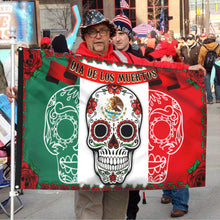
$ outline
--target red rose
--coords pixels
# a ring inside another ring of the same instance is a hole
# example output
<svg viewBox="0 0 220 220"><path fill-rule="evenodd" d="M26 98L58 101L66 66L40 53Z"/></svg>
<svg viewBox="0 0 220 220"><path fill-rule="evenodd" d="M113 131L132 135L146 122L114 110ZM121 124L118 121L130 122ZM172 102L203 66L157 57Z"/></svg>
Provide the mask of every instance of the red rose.
<svg viewBox="0 0 220 220"><path fill-rule="evenodd" d="M104 186L102 189L102 191L111 191L112 189L113 188L109 187Z"/></svg>
<svg viewBox="0 0 220 220"><path fill-rule="evenodd" d="M136 189L134 190L144 190L144 187L138 186L134 188Z"/></svg>
<svg viewBox="0 0 220 220"><path fill-rule="evenodd" d="M41 188L39 189L49 189L49 184L47 184L41 183Z"/></svg>
<svg viewBox="0 0 220 220"><path fill-rule="evenodd" d="M134 102L132 104L133 111L134 111L136 115L138 115L142 113L141 105L138 99L134 100Z"/></svg>
<svg viewBox="0 0 220 220"><path fill-rule="evenodd" d="M31 77L35 70L42 66L42 62L41 55L39 50L32 50L25 48L23 48L23 55L24 59L23 66L24 78L27 79Z"/></svg>
<svg viewBox="0 0 220 220"><path fill-rule="evenodd" d="M115 96L115 94L119 94L121 91L122 87L117 85L111 85L107 86L107 88L109 93L113 93Z"/></svg>
<svg viewBox="0 0 220 220"><path fill-rule="evenodd" d="M114 186L113 191L122 191L122 187L120 186Z"/></svg>
<svg viewBox="0 0 220 220"><path fill-rule="evenodd" d="M83 191L90 191L90 187L89 186L85 186L85 184L82 188Z"/></svg>
<svg viewBox="0 0 220 220"><path fill-rule="evenodd" d="M96 109L97 103L94 98L91 97L88 103L87 112L90 114L92 114L95 109Z"/></svg>
<svg viewBox="0 0 220 220"><path fill-rule="evenodd" d="M189 173L188 179L188 183L190 187L198 187L205 186L205 164L200 164L190 175Z"/></svg>
<svg viewBox="0 0 220 220"><path fill-rule="evenodd" d="M57 190L59 190L59 185L51 184L50 189Z"/></svg>
<svg viewBox="0 0 220 220"><path fill-rule="evenodd" d="M71 190L80 190L80 186L78 185L72 185L71 188Z"/></svg>
<svg viewBox="0 0 220 220"><path fill-rule="evenodd" d="M61 184L63 185L60 186L60 190L69 190L69 186Z"/></svg>
<svg viewBox="0 0 220 220"><path fill-rule="evenodd" d="M129 191L130 190L134 190L134 188L130 186L126 186L124 190Z"/></svg>
<svg viewBox="0 0 220 220"><path fill-rule="evenodd" d="M100 187L97 187L93 186L92 189L92 191L100 191Z"/></svg>
<svg viewBox="0 0 220 220"><path fill-rule="evenodd" d="M52 57L53 56L53 52L49 50L44 50L45 56L46 57Z"/></svg>
<svg viewBox="0 0 220 220"><path fill-rule="evenodd" d="M38 176L29 166L26 162L24 162L22 163L21 172L21 189L36 189L38 182L39 177Z"/></svg>

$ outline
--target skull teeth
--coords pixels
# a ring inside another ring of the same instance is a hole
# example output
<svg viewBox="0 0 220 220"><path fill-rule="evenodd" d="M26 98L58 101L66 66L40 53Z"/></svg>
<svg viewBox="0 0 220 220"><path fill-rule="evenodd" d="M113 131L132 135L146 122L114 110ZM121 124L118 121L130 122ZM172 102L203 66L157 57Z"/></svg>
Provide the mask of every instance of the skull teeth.
<svg viewBox="0 0 220 220"><path fill-rule="evenodd" d="M60 161L60 165L63 170L65 170L65 173L75 175L77 171L77 163L78 159L76 154L74 154L74 156L73 154L71 158L68 154L65 158L63 157L61 157L59 163Z"/></svg>
<svg viewBox="0 0 220 220"><path fill-rule="evenodd" d="M111 171L117 171L125 168L128 167L129 163L128 161L128 157L120 157L122 158L118 157L117 158L115 157L99 157L98 165L103 169Z"/></svg>
<svg viewBox="0 0 220 220"><path fill-rule="evenodd" d="M167 161L165 157L164 156L160 157L158 154L156 157L152 154L150 154L149 157L149 173L150 175L154 175L156 173L160 173L162 169L163 171L165 166L166 165L166 161Z"/></svg>

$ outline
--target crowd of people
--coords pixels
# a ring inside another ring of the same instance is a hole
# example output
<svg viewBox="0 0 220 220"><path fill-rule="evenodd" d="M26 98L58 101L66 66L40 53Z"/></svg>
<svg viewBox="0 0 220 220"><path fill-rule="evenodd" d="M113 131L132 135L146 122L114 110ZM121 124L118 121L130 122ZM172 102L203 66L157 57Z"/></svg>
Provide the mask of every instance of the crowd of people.
<svg viewBox="0 0 220 220"><path fill-rule="evenodd" d="M205 77L205 83L207 95L207 103L212 104L214 100L212 95L213 85L215 88L216 102L220 104L220 77L219 73L220 67L220 60L217 55L220 55L220 48L216 42L216 38L214 34L201 34L200 38L196 38L193 34L186 35L186 39L182 37L176 40L172 31L166 34L160 36L157 32L153 31L147 37L143 44L135 37L130 20L123 14L115 16L111 21L98 11L94 10L90 10L86 15L84 21L80 28L82 42L74 53L81 55L106 60L118 61L133 64L149 65L157 67L167 67L179 69L200 70L204 71ZM75 210L77 219L135 219L138 212L138 204L140 200L140 191L101 191L75 191ZM173 207L171 213L171 217L180 217L188 213L189 189L173 189L171 190L163 190L161 201L162 204L172 203ZM45 49L54 50L54 52L67 53L72 53L68 48L64 35L58 35L52 40L47 37L42 38L40 48ZM17 87L13 88L12 94L10 84L5 90L10 102L16 97ZM213 68L208 67L207 56L209 52L214 50L216 54L216 59L212 62Z"/></svg>
<svg viewBox="0 0 220 220"><path fill-rule="evenodd" d="M205 83L206 92L207 96L207 104L213 104L215 99L215 103L220 103L220 86L219 88L220 82L220 49L219 45L216 41L216 36L212 33L202 33L201 35L197 35L189 34L185 37L180 37L176 40L174 37L173 31L168 31L170 32L161 35L153 31L143 40L137 39L133 39L133 42L135 42L135 46L138 45L141 50L144 57L150 61L155 60L155 57L152 57L151 53L156 49L159 44L159 48L162 42L168 42L175 48L178 55L181 61L191 66L199 64L203 66L206 70Z"/></svg>

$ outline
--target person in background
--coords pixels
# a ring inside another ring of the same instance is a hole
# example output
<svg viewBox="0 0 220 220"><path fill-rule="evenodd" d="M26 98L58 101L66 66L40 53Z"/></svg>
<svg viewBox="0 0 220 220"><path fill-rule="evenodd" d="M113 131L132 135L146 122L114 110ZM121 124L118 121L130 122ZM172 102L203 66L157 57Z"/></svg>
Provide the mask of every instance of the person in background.
<svg viewBox="0 0 220 220"><path fill-rule="evenodd" d="M163 204L167 204L171 202L172 202L173 208L172 212L171 213L171 217L180 217L186 214L188 211L189 192L188 188L184 188L182 189L171 189L163 190L163 194L161 199L161 203ZM149 54L156 59L161 60L159 61L164 61L173 63L174 61L177 62L181 62L181 59L177 53L175 47L170 43L166 41L162 41L164 42L160 42L153 52Z"/></svg>
<svg viewBox="0 0 220 220"><path fill-rule="evenodd" d="M60 34L60 35L55 36L53 40L52 41L52 48L54 52L61 53L70 53L70 50L68 48L66 38L64 35Z"/></svg>
<svg viewBox="0 0 220 220"><path fill-rule="evenodd" d="M116 35L112 38L112 42L115 49L124 51L129 52L139 57L143 57L141 51L139 47L138 48L134 47L130 44L130 42L132 38L132 28L130 20L125 15L121 14L113 18L112 22L116 25L116 31L117 29Z"/></svg>
<svg viewBox="0 0 220 220"><path fill-rule="evenodd" d="M185 38L184 37L180 37L178 40L178 44L177 48L180 53L181 48L186 45L185 40Z"/></svg>
<svg viewBox="0 0 220 220"><path fill-rule="evenodd" d="M20 43L19 41L15 47L15 72L14 81L15 79L14 85L15 85L12 89L11 86L11 66L12 68L11 61L11 53L10 55L6 60L4 63L5 72L5 76L7 80L7 85L5 92L10 103L11 103L14 101L12 100L17 98L18 87L18 48L21 47L28 48L28 45L24 43Z"/></svg>
<svg viewBox="0 0 220 220"><path fill-rule="evenodd" d="M43 49L50 49L51 47L51 39L48 37L43 37L41 40L40 44L40 48Z"/></svg>
<svg viewBox="0 0 220 220"><path fill-rule="evenodd" d="M0 93L5 93L5 92L7 85L7 81L5 76L4 67L0 59Z"/></svg>
<svg viewBox="0 0 220 220"><path fill-rule="evenodd" d="M168 41L170 43L176 48L178 47L178 40L175 39L174 35L174 31L173 30L169 30L168 32L169 36Z"/></svg>
<svg viewBox="0 0 220 220"><path fill-rule="evenodd" d="M132 37L132 33L131 22L126 15L118 15L117 16L112 19L114 20L112 20L116 27L116 32L115 36L112 37L112 41L113 45L117 50L129 52L138 57L143 57L141 53L136 50L131 46L129 42ZM136 219L136 216L139 209L138 204L140 200L140 197L138 189L137 191L129 191L129 199L127 211L127 219Z"/></svg>
<svg viewBox="0 0 220 220"><path fill-rule="evenodd" d="M217 92L220 91L220 57L218 57L215 62L212 69L211 74L210 81L211 89L217 88L215 90L215 96L218 97L218 96ZM220 100L218 99L216 99L216 103L220 103Z"/></svg>
<svg viewBox="0 0 220 220"><path fill-rule="evenodd" d="M190 66L198 64L198 57L200 50L200 45L196 43L195 38L196 37L192 34L188 34L190 35L187 35L186 40L187 42L185 46L184 46L180 49L180 53L184 63L190 65Z"/></svg>
<svg viewBox="0 0 220 220"><path fill-rule="evenodd" d="M216 41L216 38L214 34L210 33L209 33L207 37L204 41L202 46L201 47L200 52L198 58L198 63L205 67L207 73L205 77L205 86L207 97L207 103L209 104L213 104L213 97L211 88L210 83L211 72L212 68L208 67L205 66L205 60L208 50L215 50L216 54L216 56L220 55L220 47ZM216 100L220 101L220 88L215 84L214 83L215 87Z"/></svg>
<svg viewBox="0 0 220 220"><path fill-rule="evenodd" d="M149 37L147 41L145 52L144 56L150 61L153 61L154 60L149 54L154 51L155 48L160 41L158 38L158 34L154 31L151 31L149 35Z"/></svg>
<svg viewBox="0 0 220 220"><path fill-rule="evenodd" d="M201 34L200 37L200 44L202 45L204 40L207 38L207 32L206 34L205 32Z"/></svg>

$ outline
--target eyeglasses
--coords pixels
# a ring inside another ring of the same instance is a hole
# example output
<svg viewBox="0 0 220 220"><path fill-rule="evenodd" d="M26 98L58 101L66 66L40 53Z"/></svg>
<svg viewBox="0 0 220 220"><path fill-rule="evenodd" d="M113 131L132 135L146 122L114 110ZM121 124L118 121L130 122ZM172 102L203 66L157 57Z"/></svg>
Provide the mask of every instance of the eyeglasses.
<svg viewBox="0 0 220 220"><path fill-rule="evenodd" d="M102 36L106 36L109 31L109 29L103 29L105 28L101 29L98 31L95 29L91 29L87 31L87 33L90 37L95 38L99 32L100 36L104 37Z"/></svg>

